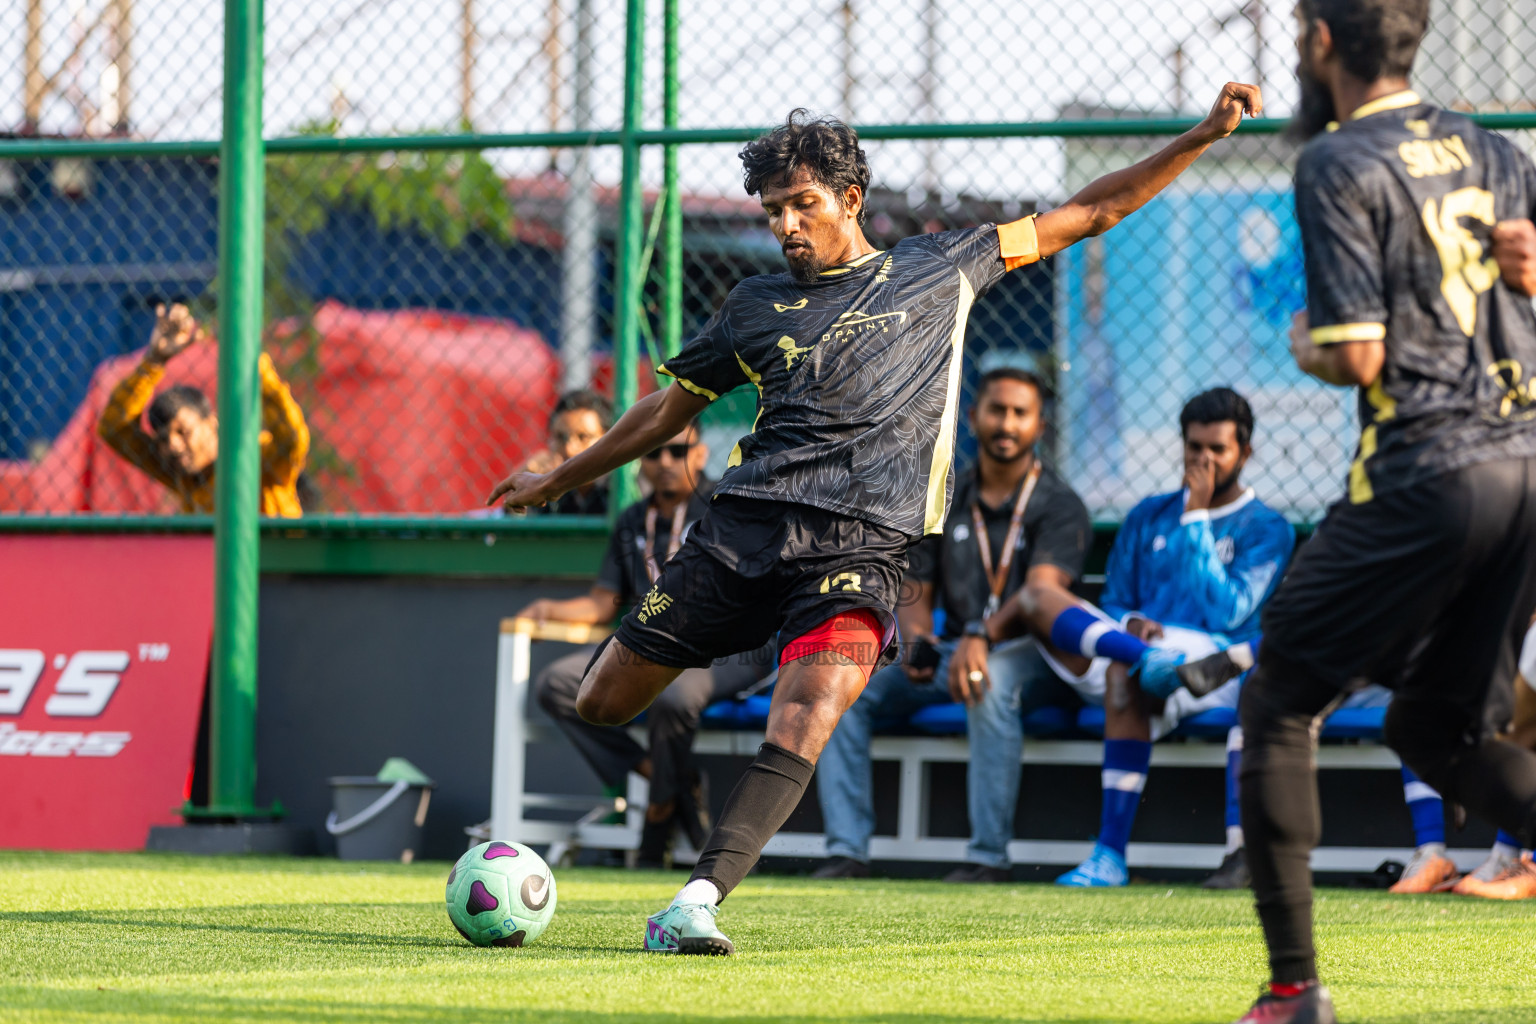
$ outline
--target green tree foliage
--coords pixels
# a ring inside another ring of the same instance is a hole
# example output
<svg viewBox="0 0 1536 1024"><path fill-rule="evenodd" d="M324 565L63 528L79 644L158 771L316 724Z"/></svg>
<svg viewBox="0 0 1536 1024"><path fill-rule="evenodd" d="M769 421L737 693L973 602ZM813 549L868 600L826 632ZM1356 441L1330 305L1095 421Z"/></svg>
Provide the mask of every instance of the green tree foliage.
<svg viewBox="0 0 1536 1024"><path fill-rule="evenodd" d="M264 303L266 319L283 338L280 369L303 406L314 406L322 340L312 319L319 300L304 289L292 271L293 259L307 238L325 228L334 212L367 211L382 230L403 229L418 233L451 250L459 247L474 233L508 246L513 241L514 215L503 180L478 150L366 154L280 155L267 158ZM353 478L356 470L313 427L308 473ZM333 122L300 126L301 135L335 135L338 126Z"/></svg>

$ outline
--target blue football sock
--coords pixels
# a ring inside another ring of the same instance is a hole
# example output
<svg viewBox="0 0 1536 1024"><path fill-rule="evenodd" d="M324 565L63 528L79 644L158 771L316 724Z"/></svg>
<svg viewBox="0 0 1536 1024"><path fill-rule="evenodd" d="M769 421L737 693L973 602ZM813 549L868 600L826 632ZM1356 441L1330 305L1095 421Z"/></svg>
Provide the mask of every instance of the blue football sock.
<svg viewBox="0 0 1536 1024"><path fill-rule="evenodd" d="M1060 612L1050 628L1050 642L1058 649L1088 657L1105 657L1130 665L1135 665L1149 646L1130 634L1118 629L1110 622L1077 605Z"/></svg>
<svg viewBox="0 0 1536 1024"><path fill-rule="evenodd" d="M1518 853L1521 848L1521 843L1517 838L1501 829L1497 832L1495 843L1509 848L1509 850Z"/></svg>
<svg viewBox="0 0 1536 1024"><path fill-rule="evenodd" d="M1401 769L1404 786L1404 798L1410 812L1414 830L1416 847L1432 843L1445 844L1445 834L1443 801L1436 791L1418 778L1405 764Z"/></svg>
<svg viewBox="0 0 1536 1024"><path fill-rule="evenodd" d="M1102 780L1101 826L1098 842L1124 856L1150 764L1152 745L1149 741L1123 739L1105 740Z"/></svg>
<svg viewBox="0 0 1536 1024"><path fill-rule="evenodd" d="M1229 731L1227 744L1225 824L1226 828L1226 853L1230 854L1244 845L1241 823L1239 796L1240 790L1239 779L1243 742L1243 734L1240 726L1233 726Z"/></svg>

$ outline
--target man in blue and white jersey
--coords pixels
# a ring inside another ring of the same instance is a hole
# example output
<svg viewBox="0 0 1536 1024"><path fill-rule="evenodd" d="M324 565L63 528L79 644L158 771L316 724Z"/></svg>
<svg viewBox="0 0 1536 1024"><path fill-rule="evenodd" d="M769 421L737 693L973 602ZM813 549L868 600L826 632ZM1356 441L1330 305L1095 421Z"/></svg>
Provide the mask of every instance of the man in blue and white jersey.
<svg viewBox="0 0 1536 1024"><path fill-rule="evenodd" d="M1251 666L1250 648L1257 646L1261 610L1282 575L1294 547L1294 528L1240 481L1251 452L1253 413L1246 399L1224 386L1193 397L1180 414L1185 475L1180 490L1143 499L1125 518L1110 554L1100 608L1058 587L1028 585L988 623L989 636L998 640L1027 631L1040 638L1045 663L1086 702L1106 708L1101 829L1090 858L1056 881L1071 886L1119 886L1128 883L1125 852L1148 769L1153 741L1171 732L1184 717L1213 708L1236 708L1240 680L1232 677L1199 698L1184 687L1192 668L1219 662L1227 675ZM1243 874L1242 838L1235 807L1235 778L1242 738L1235 728L1228 745L1228 856L1216 878Z"/></svg>

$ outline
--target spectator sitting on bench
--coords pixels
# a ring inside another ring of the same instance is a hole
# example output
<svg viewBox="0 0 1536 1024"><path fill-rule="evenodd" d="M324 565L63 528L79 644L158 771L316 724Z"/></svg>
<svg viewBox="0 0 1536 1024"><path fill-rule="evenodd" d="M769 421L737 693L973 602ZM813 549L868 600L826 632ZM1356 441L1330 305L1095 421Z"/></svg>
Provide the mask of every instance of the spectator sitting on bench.
<svg viewBox="0 0 1536 1024"><path fill-rule="evenodd" d="M157 305L156 325L141 363L114 387L97 424L97 435L121 457L177 494L183 513L213 512L215 465L219 453L218 420L211 402L202 391L189 385L175 385L155 396L155 388L165 375L167 362L206 336L185 304ZM309 432L302 412L265 352L258 359L261 418L260 447L260 513L267 516L296 517L303 515L297 487L309 450ZM150 433L139 425L147 407Z"/></svg>
<svg viewBox="0 0 1536 1024"><path fill-rule="evenodd" d="M841 718L819 761L815 775L831 860L816 872L817 877L867 877L868 847L874 821L871 787L870 734L878 726L903 723L918 708L949 699L992 702L1005 709L991 730L971 732L968 786L974 835L969 851L973 864L951 876L1006 877L1021 750L1020 692L1044 693L1041 683L1055 681L1031 638L991 647L982 630L982 619L1027 582L1067 589L1079 575L1090 540L1091 526L1084 503L1055 473L1039 464L1033 451L1043 429L1042 386L1034 374L1002 367L984 375L970 421L981 450L974 470L956 475L955 493L943 531L912 548L906 599L897 610L906 653L903 663L877 671L854 706ZM935 605L945 612L944 639L932 637Z"/></svg>
<svg viewBox="0 0 1536 1024"><path fill-rule="evenodd" d="M1229 388L1216 388L1191 398L1180 415L1185 476L1181 490L1144 499L1125 517L1110 553L1100 610L1055 585L1031 582L988 623L989 633L998 639L1031 631L1043 641L1046 661L1083 701L1103 705L1106 713L1100 834L1090 857L1056 880L1060 885L1092 887L1123 886L1129 881L1124 854L1151 759L1152 741L1171 732L1183 718L1213 708L1236 708L1240 679L1229 677L1250 666L1220 659L1230 669L1223 684L1199 699L1183 688L1179 672L1186 659L1210 658L1226 647L1258 638L1261 609L1284 572L1296 541L1292 526L1241 483L1241 473L1250 456L1253 414L1247 401ZM1234 725L1228 744L1227 856L1210 887L1224 887L1247 876L1235 798L1242 734ZM970 715L973 732L990 705L984 704ZM1012 803L1017 796L1006 792L998 797Z"/></svg>
<svg viewBox="0 0 1536 1024"><path fill-rule="evenodd" d="M594 725L582 720L575 708L582 677L597 648L591 646L553 662L534 682L537 700L594 769L610 797L624 794L627 774L633 770L651 781L638 860L647 867L665 863L675 827L680 826L696 849L701 849L710 828L699 774L693 763L692 747L702 713L710 703L744 689L772 670L770 658L746 655L702 669L689 669L678 676L647 710L648 746L641 747L624 727ZM539 599L517 613L523 618L594 624L611 622L649 590L663 566L680 547L688 530L705 512L713 485L701 475L709 453L692 425L669 442L641 457L640 472L652 494L624 510L618 518L597 578L587 595L565 600Z"/></svg>

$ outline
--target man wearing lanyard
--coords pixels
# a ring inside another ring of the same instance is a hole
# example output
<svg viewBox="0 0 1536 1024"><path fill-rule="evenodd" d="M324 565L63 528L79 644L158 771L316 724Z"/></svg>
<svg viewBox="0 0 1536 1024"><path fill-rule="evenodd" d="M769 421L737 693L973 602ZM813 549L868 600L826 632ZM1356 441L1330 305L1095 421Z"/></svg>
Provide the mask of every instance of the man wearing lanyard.
<svg viewBox="0 0 1536 1024"><path fill-rule="evenodd" d="M1147 775L1153 741L1171 732L1183 718L1210 708L1236 708L1242 670L1253 664L1237 655L1258 638L1261 608L1277 586L1295 545L1294 530L1284 518L1258 500L1240 478L1252 450L1253 413L1247 401L1230 388L1215 388L1191 398L1180 414L1185 479L1180 490L1143 499L1127 514L1110 553L1100 610L1060 588L1030 584L985 623L993 640L1030 632L1042 639L1045 659L1083 702L1104 705L1106 722L1100 835L1090 856L1057 884L1086 887L1123 886L1129 881L1124 854ZM1212 887L1225 887L1223 876L1246 876L1236 804L1236 781L1242 734L1235 726L1228 740L1228 856ZM1220 661L1224 671L1199 698L1181 684L1193 678L1187 673Z"/></svg>
<svg viewBox="0 0 1536 1024"><path fill-rule="evenodd" d="M973 865L952 875L969 878L981 866L1005 876L1014 799L990 818L978 820L976 808L990 809L998 803L986 793L999 787L1017 791L1020 757L1020 692L1041 690L1028 680L1055 681L1030 638L989 648L982 621L1027 581L1069 588L1080 572L1090 539L1090 522L1083 502L1056 474L1038 463L1033 450L1043 428L1042 387L1035 375L1005 366L984 375L970 421L980 447L973 471L956 475L955 493L943 530L911 549L903 603L897 608L905 655L901 664L881 669L839 723L821 757L815 774L831 860L815 873L820 877L867 877L868 846L874 823L870 773L870 734L877 727L902 724L917 708L953 699L972 705L987 695L1011 707L1014 737L1010 753L1006 727L971 737L970 805L979 839L972 842ZM933 637L935 608L944 611L943 640Z"/></svg>
<svg viewBox="0 0 1536 1024"><path fill-rule="evenodd" d="M630 770L650 779L649 798L639 855L640 863L653 867L664 862L675 827L680 827L698 850L708 834L707 812L702 800L700 778L692 760L692 745L703 710L713 701L742 690L772 670L768 653L758 660L746 655L680 674L647 711L648 746L642 748L624 727L594 725L582 720L575 708L580 683L596 647L587 647L552 663L535 682L536 699L588 761L610 794L623 794ZM533 602L518 614L524 618L593 624L610 622L649 590L694 523L703 516L714 485L701 475L709 453L693 425L664 445L641 456L640 471L652 494L627 508L619 516L596 581L587 595L564 600L544 599Z"/></svg>

